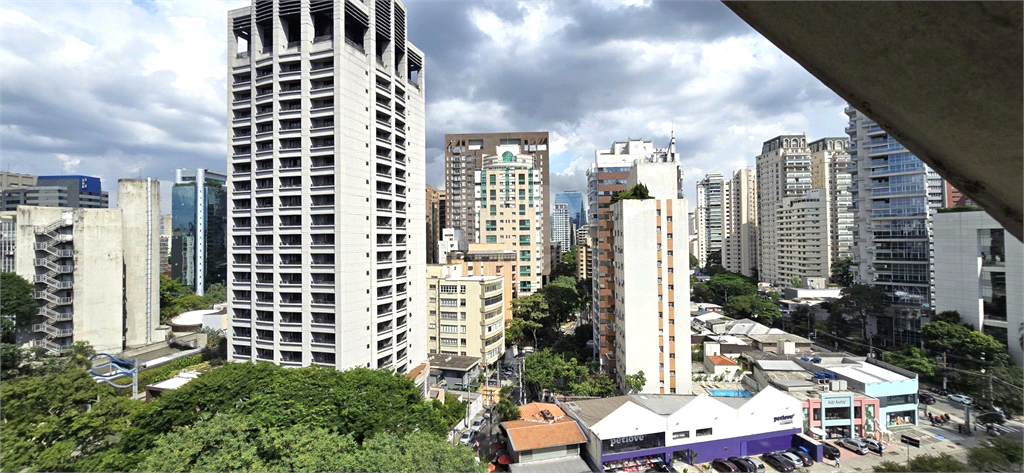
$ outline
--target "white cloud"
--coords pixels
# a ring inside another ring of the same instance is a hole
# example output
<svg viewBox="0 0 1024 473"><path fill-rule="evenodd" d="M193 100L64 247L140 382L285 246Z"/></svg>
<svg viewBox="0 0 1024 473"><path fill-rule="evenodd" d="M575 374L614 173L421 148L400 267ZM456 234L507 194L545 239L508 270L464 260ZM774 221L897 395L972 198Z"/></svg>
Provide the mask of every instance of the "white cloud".
<svg viewBox="0 0 1024 473"><path fill-rule="evenodd" d="M75 172L76 167L81 163L81 159L76 157L72 157L62 153L57 153L56 156L58 160L62 163L64 172L67 173L71 173Z"/></svg>

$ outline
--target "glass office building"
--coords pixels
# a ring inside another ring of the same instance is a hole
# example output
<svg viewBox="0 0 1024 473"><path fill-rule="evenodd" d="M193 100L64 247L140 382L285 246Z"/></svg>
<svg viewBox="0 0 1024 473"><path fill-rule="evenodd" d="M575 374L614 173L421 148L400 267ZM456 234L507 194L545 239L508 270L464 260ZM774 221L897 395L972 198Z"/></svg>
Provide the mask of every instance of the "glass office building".
<svg viewBox="0 0 1024 473"><path fill-rule="evenodd" d="M194 290L196 294L202 295L213 284L226 284L226 222L227 216L225 174L199 168L195 169L177 169L172 193L171 276Z"/></svg>

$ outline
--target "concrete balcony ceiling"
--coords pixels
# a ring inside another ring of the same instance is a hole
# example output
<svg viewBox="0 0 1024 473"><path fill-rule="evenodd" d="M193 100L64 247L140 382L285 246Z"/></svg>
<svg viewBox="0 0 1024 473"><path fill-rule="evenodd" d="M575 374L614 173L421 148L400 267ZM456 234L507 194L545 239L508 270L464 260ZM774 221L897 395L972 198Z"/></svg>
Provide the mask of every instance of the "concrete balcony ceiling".
<svg viewBox="0 0 1024 473"><path fill-rule="evenodd" d="M1019 240L1024 239L1024 85L1024 28L1024 2L767 2L724 1L727 7L855 108L864 113L928 165L981 206Z"/></svg>

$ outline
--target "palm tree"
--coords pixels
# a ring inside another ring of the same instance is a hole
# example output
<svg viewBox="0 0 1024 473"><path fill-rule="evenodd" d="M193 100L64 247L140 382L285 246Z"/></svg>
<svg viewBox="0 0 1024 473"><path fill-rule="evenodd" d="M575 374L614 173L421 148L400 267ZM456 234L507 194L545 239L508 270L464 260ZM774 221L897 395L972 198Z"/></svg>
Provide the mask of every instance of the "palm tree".
<svg viewBox="0 0 1024 473"><path fill-rule="evenodd" d="M71 344L66 354L69 363L74 366L81 368L90 368L92 364L90 358L96 354L96 353L92 346L86 342L79 341Z"/></svg>

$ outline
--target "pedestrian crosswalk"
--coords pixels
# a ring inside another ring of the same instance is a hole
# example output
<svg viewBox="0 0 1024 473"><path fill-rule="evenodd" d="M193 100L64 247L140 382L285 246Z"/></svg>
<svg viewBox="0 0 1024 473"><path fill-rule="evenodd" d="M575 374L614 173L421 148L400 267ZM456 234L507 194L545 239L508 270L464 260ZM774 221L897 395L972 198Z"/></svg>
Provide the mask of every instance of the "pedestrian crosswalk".
<svg viewBox="0 0 1024 473"><path fill-rule="evenodd" d="M1004 433L1015 433L1022 432L1023 429L1020 427L1009 425L993 425L994 429Z"/></svg>

